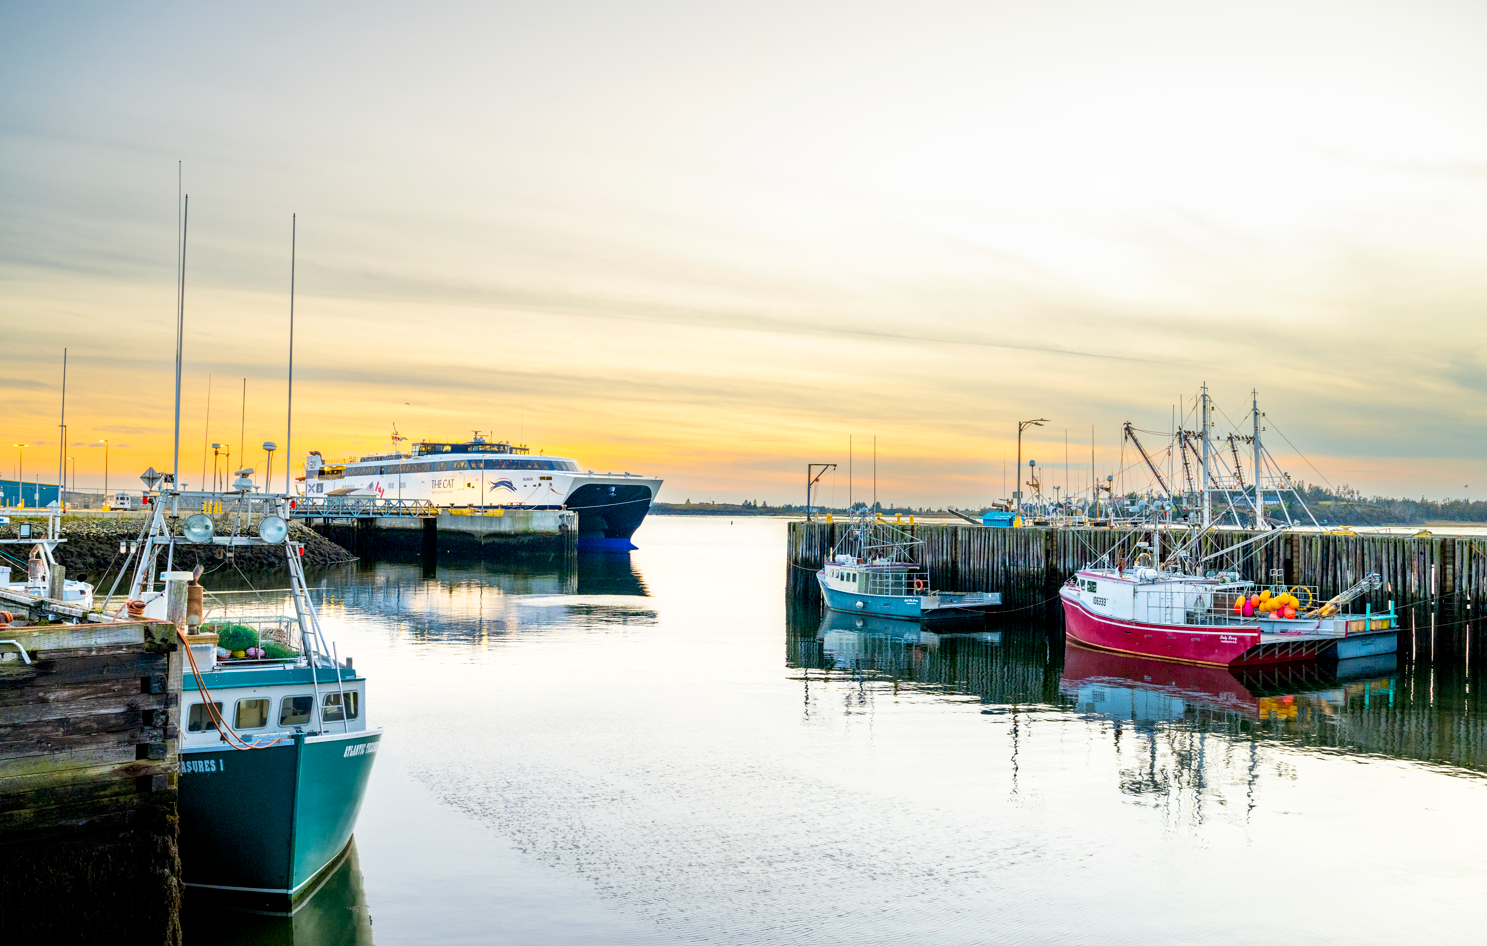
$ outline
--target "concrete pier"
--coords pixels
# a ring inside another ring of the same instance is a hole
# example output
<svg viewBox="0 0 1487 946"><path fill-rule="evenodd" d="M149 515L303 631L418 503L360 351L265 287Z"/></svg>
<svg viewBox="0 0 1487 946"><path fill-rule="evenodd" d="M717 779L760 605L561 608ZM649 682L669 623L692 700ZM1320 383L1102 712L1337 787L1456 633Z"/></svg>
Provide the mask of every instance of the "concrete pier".
<svg viewBox="0 0 1487 946"><path fill-rule="evenodd" d="M525 556L560 557L576 554L578 533L578 513L567 509L506 507L479 509L442 509L429 516L404 515L340 520L332 518L307 520L316 531L363 556L372 556L380 552L417 552L429 559L442 553L496 558Z"/></svg>

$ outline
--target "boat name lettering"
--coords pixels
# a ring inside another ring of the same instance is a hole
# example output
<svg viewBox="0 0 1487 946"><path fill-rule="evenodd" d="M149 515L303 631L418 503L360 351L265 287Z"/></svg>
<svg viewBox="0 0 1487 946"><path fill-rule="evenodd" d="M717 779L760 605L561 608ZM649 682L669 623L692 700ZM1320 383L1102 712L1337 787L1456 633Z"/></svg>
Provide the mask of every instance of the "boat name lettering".
<svg viewBox="0 0 1487 946"><path fill-rule="evenodd" d="M344 751L343 758L358 756L377 752L378 744L374 742L369 742L346 746Z"/></svg>
<svg viewBox="0 0 1487 946"><path fill-rule="evenodd" d="M1227 644L1238 643L1237 637L1228 635L1220 635L1220 642Z"/></svg>
<svg viewBox="0 0 1487 946"><path fill-rule="evenodd" d="M182 773L216 773L225 771L225 760L205 759L207 760L186 760L181 763Z"/></svg>
<svg viewBox="0 0 1487 946"><path fill-rule="evenodd" d="M454 478L438 479L432 479L432 488L437 489L449 489L454 488L455 482Z"/></svg>

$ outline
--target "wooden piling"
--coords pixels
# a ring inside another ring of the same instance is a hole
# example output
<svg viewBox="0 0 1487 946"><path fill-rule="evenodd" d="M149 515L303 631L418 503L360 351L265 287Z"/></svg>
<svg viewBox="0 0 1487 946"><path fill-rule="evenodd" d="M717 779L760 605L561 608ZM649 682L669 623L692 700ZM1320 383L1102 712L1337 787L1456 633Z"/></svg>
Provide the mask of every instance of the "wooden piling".
<svg viewBox="0 0 1487 946"><path fill-rule="evenodd" d="M1481 598L1487 587L1487 543L1468 537L1314 533L1287 533L1274 542L1258 542L1211 561L1211 567L1237 570L1244 579L1268 585L1277 580L1288 586L1309 585L1327 598L1353 585L1369 573L1379 573L1384 585L1360 598L1358 603L1382 612L1393 601L1397 610L1412 609L1431 614L1453 612ZM928 570L931 587L960 592L1001 591L1006 608L1024 608L1055 599L1059 586L1078 569L1121 545L1128 563L1134 559L1135 541L1153 541L1151 534L1101 528L991 528L968 525L917 523L912 530L921 543L921 564ZM792 595L817 595L815 572L822 566L840 535L841 523L791 522L787 542L787 587ZM1205 534L1202 540L1204 554L1232 549L1259 534L1245 529Z"/></svg>
<svg viewBox="0 0 1487 946"><path fill-rule="evenodd" d="M137 624L0 626L0 639L17 645L0 645L0 870L8 906L0 911L0 941L19 943L118 939L179 945L181 880L176 813L177 737L183 655L172 624Z"/></svg>

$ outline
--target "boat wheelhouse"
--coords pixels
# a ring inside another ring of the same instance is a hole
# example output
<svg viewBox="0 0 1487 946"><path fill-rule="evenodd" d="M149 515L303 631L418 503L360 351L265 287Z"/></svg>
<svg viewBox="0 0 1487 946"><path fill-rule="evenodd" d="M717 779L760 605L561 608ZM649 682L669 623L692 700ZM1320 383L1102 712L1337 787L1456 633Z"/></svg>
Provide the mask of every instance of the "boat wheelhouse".
<svg viewBox="0 0 1487 946"><path fill-rule="evenodd" d="M409 451L363 456L355 459L329 462L312 450L305 464L304 493L307 497L352 496L424 501L440 507L499 507L566 508L579 513L579 550L627 551L636 548L630 540L652 507L663 480L630 473L599 473L582 469L574 459L530 454L530 447L503 441L488 442L477 433L472 440L463 442L418 442Z"/></svg>
<svg viewBox="0 0 1487 946"><path fill-rule="evenodd" d="M910 533L865 510L854 515L846 532L833 549L830 559L816 574L828 610L910 620L937 620L977 618L1001 603L1001 593L954 593L931 590L927 570L917 563L916 551L922 543Z"/></svg>

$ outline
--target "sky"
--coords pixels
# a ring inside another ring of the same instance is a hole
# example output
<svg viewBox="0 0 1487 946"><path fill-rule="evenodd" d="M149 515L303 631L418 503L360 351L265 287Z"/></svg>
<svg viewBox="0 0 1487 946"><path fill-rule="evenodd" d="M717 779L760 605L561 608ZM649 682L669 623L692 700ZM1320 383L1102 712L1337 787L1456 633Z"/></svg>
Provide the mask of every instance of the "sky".
<svg viewBox="0 0 1487 946"><path fill-rule="evenodd" d="M1216 433L1242 427L1257 389L1271 451L1294 478L1388 495L1487 498L1487 328L1487 4L1460 2L920 2L558 3L530 4L0 4L0 473L57 478L62 349L67 348L67 443L79 486L102 486L106 438L111 487L172 463L179 171L188 200L180 453L183 483L199 485L213 441L264 471L263 441L286 442L291 223L295 242L293 460L389 450L393 428L414 439L509 438L598 469L664 476L661 500L801 502L807 462L838 463L823 498L840 503L852 494L867 499L876 436L878 499L897 504L979 506L1012 490L1018 419L1048 418L1024 436L1023 454L1076 493L1089 485L1091 437L1100 479L1133 463L1120 425L1165 432L1205 383L1221 409Z"/></svg>

